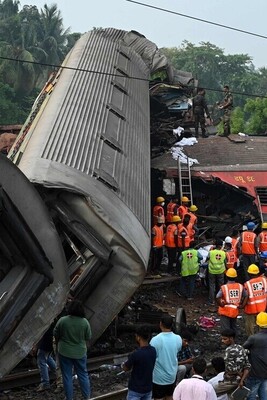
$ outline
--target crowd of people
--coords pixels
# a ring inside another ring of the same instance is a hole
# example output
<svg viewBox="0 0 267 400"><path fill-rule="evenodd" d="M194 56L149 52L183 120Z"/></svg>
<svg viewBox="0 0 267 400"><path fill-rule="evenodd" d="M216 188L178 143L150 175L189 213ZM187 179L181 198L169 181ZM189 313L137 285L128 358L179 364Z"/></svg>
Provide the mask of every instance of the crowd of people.
<svg viewBox="0 0 267 400"><path fill-rule="evenodd" d="M131 371L128 388L127 400L148 400L152 399L179 400L213 400L217 399L224 400L233 399L232 394L238 389L244 392L243 399L254 400L267 400L267 312L259 312L256 318L256 323L259 329L258 333L250 335L243 345L235 343L235 331L229 328L221 330L221 342L225 349L224 357L214 357L211 361L214 371L214 376L207 381L205 378L207 370L207 361L202 357L194 357L191 353L186 333L181 336L172 332L173 318L169 315L163 315L160 322L160 332L149 341L149 334L145 327L139 327L135 335L139 348L133 352L122 366L125 371Z"/></svg>
<svg viewBox="0 0 267 400"><path fill-rule="evenodd" d="M267 302L267 222L262 222L260 233L256 234L254 230L259 227L252 220L242 227L242 232L234 231L222 240L218 237L214 238L213 244L209 246L207 255L204 261L201 251L197 248L194 235L198 232L196 211L198 206L189 207L190 199L183 197L179 206L177 199L170 201L165 211L165 198L159 197L153 211L154 223L157 217L160 223L156 223L157 229L161 230L161 241L154 240L158 237L155 225L152 229L152 255L151 270L155 271L161 263L163 253L168 254L168 272L173 271L180 276L178 294L190 300L194 299L195 282L201 265L206 267L206 281L208 289L207 305L216 307L219 315L223 343L233 348L235 338L238 334L237 325L237 318L241 309L245 320L244 328L248 339L243 346L235 345L236 356L231 369L228 362L225 367L224 378L215 391L219 398L225 400L230 392L237 387L235 379L232 385L232 378L237 372L232 370L237 367L239 358L244 361L242 372L239 367L238 375L241 383L237 386L243 387L245 383L251 391L248 395L248 399L267 399L267 335L267 316L266 312ZM193 368L190 352L178 368L178 382L188 374L188 367ZM191 397L183 396L183 390L191 383L184 383L181 387L177 386L173 395L174 399L186 399ZM205 369L203 361L201 369L197 370L201 376ZM250 350L248 357L244 348ZM202 398L215 398L210 395ZM156 247L160 243L160 252ZM255 334L257 327L261 330ZM172 245L171 251L167 248ZM262 347L258 347L259 343Z"/></svg>
<svg viewBox="0 0 267 400"><path fill-rule="evenodd" d="M191 339L189 332L182 332L181 336L173 332L173 318L167 314L163 315L160 322L160 333L150 339L151 332L144 326L138 326L135 336L138 347L122 366L124 371L130 371L127 400L145 400L166 398L166 400L216 399L227 400L237 388L247 387L248 400L267 400L267 280L266 276L267 260L267 222L262 223L260 234L254 232L256 226L254 222L249 222L240 234L233 232L223 240L217 238L209 248L206 260L208 291L207 305L216 306L220 320L221 342L226 348L224 357L215 357L211 361L217 374L208 382L205 378L207 362L203 357L194 357L189 344ZM170 201L165 210L164 197L158 197L153 212L154 225L152 229L152 254L151 267L153 272L160 268L163 254L169 256L167 271L180 275L177 294L190 301L194 300L195 283L203 257L200 250L196 248L195 236L198 231L197 206L193 205L189 206L190 200L184 196L179 204L177 198ZM77 375L79 385L84 398L89 400L91 392L90 381L87 369L87 344L91 337L90 325L85 316L82 304L76 300L72 300L67 307L67 312L50 327L38 345L37 359L42 382L36 392L50 389L49 370L60 376L67 400L73 400L73 373ZM235 340L238 336L237 319L241 309L245 322L244 327L247 339L243 344L236 344ZM56 359L52 357L54 339ZM60 367L61 375L56 367Z"/></svg>

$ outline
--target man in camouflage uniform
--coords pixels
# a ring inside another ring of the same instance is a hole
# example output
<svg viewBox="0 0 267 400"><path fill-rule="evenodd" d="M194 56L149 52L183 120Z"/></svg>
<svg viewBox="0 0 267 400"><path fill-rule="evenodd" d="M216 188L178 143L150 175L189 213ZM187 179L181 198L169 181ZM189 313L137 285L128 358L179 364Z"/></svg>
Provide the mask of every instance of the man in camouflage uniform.
<svg viewBox="0 0 267 400"><path fill-rule="evenodd" d="M198 132L199 124L200 124L201 129L202 133L202 137L204 138L208 137L205 126L205 112L208 119L209 118L210 120L210 117L205 96L205 90L202 88L198 88L197 93L197 94L193 99L193 110L194 118L195 124L194 122L195 128L195 135L196 139L198 136Z"/></svg>
<svg viewBox="0 0 267 400"><path fill-rule="evenodd" d="M224 114L223 115L223 120L222 118L224 130L224 136L229 136L231 132L230 129L230 122L231 114L233 106L233 97L229 90L229 86L228 85L224 85L224 89L223 90L225 94L223 101L219 104L219 109L222 109Z"/></svg>
<svg viewBox="0 0 267 400"><path fill-rule="evenodd" d="M225 357L224 356L225 364L225 368L224 379L214 388L217 395L220 395L225 393L229 394L233 392L237 387L242 387L249 373L251 365L249 362L248 356L246 351L241 345L235 344L235 331L231 329L226 329L221 332L221 339L222 343L226 346Z"/></svg>

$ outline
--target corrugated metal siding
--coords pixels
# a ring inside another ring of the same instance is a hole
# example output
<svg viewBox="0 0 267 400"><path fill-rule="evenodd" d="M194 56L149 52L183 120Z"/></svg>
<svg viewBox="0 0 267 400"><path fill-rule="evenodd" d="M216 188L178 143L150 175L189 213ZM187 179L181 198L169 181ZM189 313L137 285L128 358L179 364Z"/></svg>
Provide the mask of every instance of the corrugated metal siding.
<svg viewBox="0 0 267 400"><path fill-rule="evenodd" d="M41 157L46 159L64 164L81 172L95 177L115 191L117 196L133 211L148 232L150 224L149 198L150 194L150 170L149 97L148 86L149 70L146 65L148 58L144 62L138 53L131 47L126 46L123 39L127 33L113 29L93 31L83 36L72 52L66 66L78 67L80 69L122 75L122 77L115 77L91 72L63 70L60 78L49 101L49 107L57 100L61 91L65 91L62 103L57 109L57 113L52 126L46 126L50 131L42 151ZM144 38L136 37L135 46L143 54L149 43L149 54L155 53L156 46ZM49 108L45 108L43 118L49 112ZM126 76L140 78L131 80ZM68 86L66 91L66 81Z"/></svg>

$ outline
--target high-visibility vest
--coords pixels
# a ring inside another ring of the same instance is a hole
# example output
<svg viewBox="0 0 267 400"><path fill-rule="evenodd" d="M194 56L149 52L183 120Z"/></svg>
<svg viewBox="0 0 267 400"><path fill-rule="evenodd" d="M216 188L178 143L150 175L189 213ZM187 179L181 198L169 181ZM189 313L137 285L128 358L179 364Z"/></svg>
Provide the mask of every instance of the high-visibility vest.
<svg viewBox="0 0 267 400"><path fill-rule="evenodd" d="M258 276L260 277L253 278L246 282L245 282L244 286L247 291L248 295L248 300L244 308L245 313L248 314L256 314L260 312L265 312L266 308L267 284L266 280L264 277Z"/></svg>
<svg viewBox="0 0 267 400"><path fill-rule="evenodd" d="M178 211L179 217L180 215L181 220L183 220L185 214L188 214L188 207L184 205L180 205L182 206L179 206Z"/></svg>
<svg viewBox="0 0 267 400"><path fill-rule="evenodd" d="M193 224L190 222L187 226L186 228L188 232L190 239L190 241L193 241L194 239L195 231L193 227Z"/></svg>
<svg viewBox="0 0 267 400"><path fill-rule="evenodd" d="M197 225L197 216L193 213L189 211L187 212L190 216L190 224L195 225Z"/></svg>
<svg viewBox="0 0 267 400"><path fill-rule="evenodd" d="M237 238L232 238L232 247L235 251L237 259L238 257L238 244L240 239L239 237Z"/></svg>
<svg viewBox="0 0 267 400"><path fill-rule="evenodd" d="M225 262L226 255L224 251L222 250L214 249L209 251L209 258L208 267L209 273L214 274L220 274L224 272L225 270Z"/></svg>
<svg viewBox="0 0 267 400"><path fill-rule="evenodd" d="M263 231L258 235L259 241L259 250L260 252L267 251L267 231L265 230Z"/></svg>
<svg viewBox="0 0 267 400"><path fill-rule="evenodd" d="M167 206L167 210L166 221L170 223L172 222L172 218L174 215L174 211L177 206L177 210L178 209L178 205L176 203L172 202L170 202Z"/></svg>
<svg viewBox="0 0 267 400"><path fill-rule="evenodd" d="M155 225L152 229L152 240L153 246L159 248L163 246L164 236L163 225L159 226Z"/></svg>
<svg viewBox="0 0 267 400"><path fill-rule="evenodd" d="M171 224L167 226L165 238L165 245L166 247L170 247L172 248L176 247L176 241L177 231L177 227L175 224Z"/></svg>
<svg viewBox="0 0 267 400"><path fill-rule="evenodd" d="M254 244L256 235L254 232L248 231L244 231L246 232L242 232L241 237L242 244L241 247L241 253L247 255L252 255L256 254L255 246Z"/></svg>
<svg viewBox="0 0 267 400"><path fill-rule="evenodd" d="M237 262L237 258L236 254L235 249L232 248L231 250L227 251L226 250L227 265L226 263L227 268L235 268L235 263Z"/></svg>
<svg viewBox="0 0 267 400"><path fill-rule="evenodd" d="M194 275L198 273L199 267L198 254L197 250L193 249L189 249L184 251L181 253L182 258L181 265L181 275L184 276Z"/></svg>
<svg viewBox="0 0 267 400"><path fill-rule="evenodd" d="M221 286L222 294L222 298L226 303L224 307L219 306L218 311L219 315L223 315L228 317L231 318L235 318L237 317L239 313L238 306L240 305L242 297L243 286L239 283L233 282L229 282L226 284Z"/></svg>
<svg viewBox="0 0 267 400"><path fill-rule="evenodd" d="M153 224L156 225L158 221L158 217L162 217L165 218L164 208L163 207L159 205L155 205L153 208Z"/></svg>
<svg viewBox="0 0 267 400"><path fill-rule="evenodd" d="M187 229L183 224L179 224L178 227L178 247L181 248L188 248L190 245L191 240L190 237L189 233ZM185 234L183 237L182 233L186 233Z"/></svg>

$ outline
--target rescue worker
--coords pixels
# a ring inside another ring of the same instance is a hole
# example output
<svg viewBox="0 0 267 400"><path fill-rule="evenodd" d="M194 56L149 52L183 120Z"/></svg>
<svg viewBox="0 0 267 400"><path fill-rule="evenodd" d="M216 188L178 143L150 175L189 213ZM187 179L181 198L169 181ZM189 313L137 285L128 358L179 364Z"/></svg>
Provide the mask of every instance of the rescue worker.
<svg viewBox="0 0 267 400"><path fill-rule="evenodd" d="M182 251L189 248L190 244L191 241L194 240L194 231L192 226L190 223L190 217L187 213L184 218L183 222L178 225L178 249L179 255L180 255Z"/></svg>
<svg viewBox="0 0 267 400"><path fill-rule="evenodd" d="M214 300L215 296L216 285L219 289L224 283L224 272L226 268L226 253L222 249L223 242L219 239L215 239L215 249L210 250L207 258L208 262L208 268L209 290L209 296L208 305L213 305L215 304Z"/></svg>
<svg viewBox="0 0 267 400"><path fill-rule="evenodd" d="M164 212L165 199L162 197L160 196L156 198L156 203L157 203L153 208L153 226L157 224L158 217L163 217L164 219L164 224L165 222L165 210Z"/></svg>
<svg viewBox="0 0 267 400"><path fill-rule="evenodd" d="M218 311L220 318L221 330L229 329L233 329L236 335L237 333L237 317L239 314L239 308L242 308L244 306L247 296L242 284L236 282L237 277L237 273L234 268L230 268L226 270L227 284L222 285L219 291L216 296L216 300L219 306Z"/></svg>
<svg viewBox="0 0 267 400"><path fill-rule="evenodd" d="M195 205L191 205L189 208L188 212L186 213L190 215L190 222L194 227L197 226L197 217L196 213L198 209L199 208Z"/></svg>
<svg viewBox="0 0 267 400"><path fill-rule="evenodd" d="M183 222L184 215L187 214L188 214L188 209L189 203L190 201L188 197L184 196L181 199L181 204L178 209L178 214Z"/></svg>
<svg viewBox="0 0 267 400"><path fill-rule="evenodd" d="M239 251L239 255L242 260L243 269L245 277L245 281L249 279L249 277L247 271L249 265L254 264L256 263L257 249L257 236L253 231L255 228L255 223L253 222L248 222L247 225L247 230L243 231L241 234L240 239L238 245Z"/></svg>
<svg viewBox="0 0 267 400"><path fill-rule="evenodd" d="M232 238L229 236L227 236L224 241L224 250L226 253L226 259L227 259L226 263L226 267L229 268L236 268L237 264L237 258L235 249L232 246Z"/></svg>
<svg viewBox="0 0 267 400"><path fill-rule="evenodd" d="M154 272L160 268L163 256L164 234L163 225L164 227L164 218L162 217L158 217L157 224L153 226L152 231L152 247L151 268L151 272Z"/></svg>
<svg viewBox="0 0 267 400"><path fill-rule="evenodd" d="M180 289L177 294L185 296L189 301L193 300L193 296L195 287L195 282L197 274L199 270L199 266L200 262L203 258L200 252L194 249L195 243L191 241L189 249L182 251L180 258L181 268L181 280Z"/></svg>
<svg viewBox="0 0 267 400"><path fill-rule="evenodd" d="M256 321L256 317L258 313L266 310L267 300L266 302L267 292L267 282L265 277L260 275L260 272L258 266L252 263L248 268L249 279L244 285L248 295L247 300L244 306L245 318L245 329L247 336L253 335Z"/></svg>
<svg viewBox="0 0 267 400"><path fill-rule="evenodd" d="M233 107L233 97L231 93L230 92L229 87L228 85L224 85L223 92L224 90L224 97L223 101L219 104L218 108L222 110L223 110L223 120L222 118L224 131L224 136L229 136L231 132L230 127L231 118L231 114Z"/></svg>
<svg viewBox="0 0 267 400"><path fill-rule="evenodd" d="M168 264L167 271L168 273L172 273L174 269L174 263L176 266L176 261L178 241L178 229L177 224L182 221L178 215L177 216L173 216L172 221L172 223L167 226L166 230L165 241L165 245L167 250L168 258Z"/></svg>
<svg viewBox="0 0 267 400"><path fill-rule="evenodd" d="M266 251L267 251L267 222L263 222L261 226L262 230L257 237L257 244L258 252L260 253Z"/></svg>
<svg viewBox="0 0 267 400"><path fill-rule="evenodd" d="M235 251L235 252L237 259L237 268L239 265L239 261L238 246L240 238L238 230L233 230L231 237L232 239L232 246Z"/></svg>
<svg viewBox="0 0 267 400"><path fill-rule="evenodd" d="M197 138L199 137L198 133L199 125L200 124L201 129L203 138L207 138L208 134L206 133L205 122L205 112L208 119L210 119L210 117L205 96L205 91L202 87L197 89L197 94L193 99L193 108L195 131L195 137Z"/></svg>
<svg viewBox="0 0 267 400"><path fill-rule="evenodd" d="M178 204L178 200L179 199L175 198L169 202L167 206L166 222L168 223L172 223L172 218L174 215L178 215L178 210L179 206Z"/></svg>

